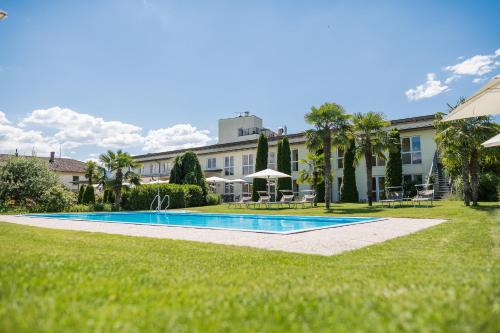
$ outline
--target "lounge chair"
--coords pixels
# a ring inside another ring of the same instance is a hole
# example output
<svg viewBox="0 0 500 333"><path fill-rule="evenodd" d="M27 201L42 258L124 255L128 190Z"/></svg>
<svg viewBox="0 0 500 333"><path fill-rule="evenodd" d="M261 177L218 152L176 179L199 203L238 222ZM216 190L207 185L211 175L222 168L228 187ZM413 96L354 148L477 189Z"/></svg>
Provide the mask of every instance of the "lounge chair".
<svg viewBox="0 0 500 333"><path fill-rule="evenodd" d="M316 194L314 193L310 194L305 194L300 201L294 201L295 207L300 204L304 208L306 204L310 204L312 208L316 199Z"/></svg>
<svg viewBox="0 0 500 333"><path fill-rule="evenodd" d="M276 202L270 202L270 204L274 205L278 205L278 207L282 205L288 205L290 209L291 207L291 206L294 202L294 196L293 191L289 190L280 190L280 191L282 194L282 196L280 200Z"/></svg>
<svg viewBox="0 0 500 333"><path fill-rule="evenodd" d="M239 206L241 209L243 205L245 205L247 209L252 202L250 196L243 195L241 198L238 196L234 199L237 199L233 202L229 202L228 205L228 207L232 205L237 206Z"/></svg>
<svg viewBox="0 0 500 333"><path fill-rule="evenodd" d="M434 189L432 188L432 184L426 184L422 185L416 185L417 189L417 194L413 199L412 197L412 202L415 208L417 203L420 206L422 202L430 202L430 206L434 205L433 204L434 196Z"/></svg>
<svg viewBox="0 0 500 333"><path fill-rule="evenodd" d="M258 191L259 198L257 202L253 202L254 206L259 205L263 204L267 207L269 207L271 198L269 194L265 191Z"/></svg>
<svg viewBox="0 0 500 333"><path fill-rule="evenodd" d="M387 193L386 195L387 199L379 200L382 205L383 208L386 203L389 207L391 207L391 203L395 209L395 203L399 203L401 207L403 204L403 189L400 185L396 187L389 187L386 189Z"/></svg>

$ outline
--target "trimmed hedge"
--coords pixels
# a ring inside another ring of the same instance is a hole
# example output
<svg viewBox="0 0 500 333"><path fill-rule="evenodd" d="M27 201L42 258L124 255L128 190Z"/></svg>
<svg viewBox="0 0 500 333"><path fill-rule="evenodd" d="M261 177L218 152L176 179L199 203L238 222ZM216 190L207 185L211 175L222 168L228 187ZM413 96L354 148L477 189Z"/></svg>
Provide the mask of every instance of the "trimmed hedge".
<svg viewBox="0 0 500 333"><path fill-rule="evenodd" d="M169 208L179 208L194 207L204 205L203 192L200 186L196 185L163 184L158 185L143 185L134 187L122 194L122 200L121 205L124 210L149 210L152 201L158 193L158 186L160 187L160 194L162 198L166 195L170 195L170 204Z"/></svg>

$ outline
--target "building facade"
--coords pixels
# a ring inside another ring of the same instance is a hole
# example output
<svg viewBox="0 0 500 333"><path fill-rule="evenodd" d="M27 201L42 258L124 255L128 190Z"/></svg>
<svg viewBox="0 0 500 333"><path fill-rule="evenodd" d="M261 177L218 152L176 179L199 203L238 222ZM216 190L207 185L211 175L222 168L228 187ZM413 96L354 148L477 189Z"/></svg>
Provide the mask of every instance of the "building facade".
<svg viewBox="0 0 500 333"><path fill-rule="evenodd" d="M57 174L65 187L72 191L78 191L81 183L86 182L85 171L85 163L74 159L66 158L59 158L55 157L55 153L53 151L50 156L46 157L34 157L41 159L45 161L49 164L49 168ZM0 162L4 160L13 155L4 154L0 154ZM33 156L24 156L29 158L33 158Z"/></svg>
<svg viewBox="0 0 500 333"><path fill-rule="evenodd" d="M255 162L258 136L262 131L268 136L269 146L268 167L276 170L277 144L287 132L282 127L275 132L263 127L261 118L246 113L244 115L219 121L219 143L200 147L140 155L133 157L143 165L137 171L146 183L150 177L157 177L168 180L175 157L189 150L197 154L206 177L215 176L227 179L244 179L248 175L255 172ZM406 179L411 179L419 183L425 182L431 170L436 149L436 145L434 140L435 130L433 126L434 115L393 120L387 129L396 128L400 131L402 146L403 174ZM290 143L291 153L293 191L300 197L304 190L310 189L309 184L297 184L299 170L308 167L299 161L305 158L308 152L306 147L304 133L287 134ZM337 149L332 153L333 179L332 198L335 202L340 200L340 186L342 181L343 167L343 153ZM377 200L383 197L385 190L385 160L375 159L373 167L373 176L372 180L375 197ZM217 183L215 187L216 192L231 197L238 196L246 192L251 192L251 184L237 184ZM367 196L366 168L364 158L356 165L356 179L360 200L366 200Z"/></svg>

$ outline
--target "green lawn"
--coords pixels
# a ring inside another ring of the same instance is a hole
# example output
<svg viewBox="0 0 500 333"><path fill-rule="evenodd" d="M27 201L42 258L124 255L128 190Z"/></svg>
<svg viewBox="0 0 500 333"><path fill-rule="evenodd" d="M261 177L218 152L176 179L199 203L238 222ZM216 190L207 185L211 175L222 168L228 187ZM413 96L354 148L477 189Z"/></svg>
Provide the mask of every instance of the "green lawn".
<svg viewBox="0 0 500 333"><path fill-rule="evenodd" d="M369 209L364 205L335 205L330 214L448 218L450 221L418 233L355 251L331 257L283 253L247 248L179 241L141 238L45 229L0 223L0 332L41 331L103 331L143 332L148 331L197 332L327 331L332 332L384 332L407 331L442 332L500 332L500 210L498 205L483 205L479 208L464 208L457 202L440 202L434 208ZM284 214L326 214L322 208L298 210L287 209L270 212ZM204 211L243 212L249 211L218 206L196 209Z"/></svg>

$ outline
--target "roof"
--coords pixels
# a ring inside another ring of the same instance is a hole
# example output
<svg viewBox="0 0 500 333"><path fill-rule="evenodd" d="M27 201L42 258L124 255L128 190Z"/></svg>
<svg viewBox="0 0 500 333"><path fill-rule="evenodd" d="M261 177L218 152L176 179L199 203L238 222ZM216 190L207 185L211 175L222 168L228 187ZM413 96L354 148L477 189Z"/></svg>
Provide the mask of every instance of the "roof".
<svg viewBox="0 0 500 333"><path fill-rule="evenodd" d="M233 147L238 147L238 149L245 149L254 148L257 143L258 139L249 140L215 144L197 147L188 148L138 155L132 156L135 158L140 160L158 157L165 155L176 155L188 151L199 152L207 150L226 150ZM428 115L406 118L396 119L390 121L390 127L395 127L401 130L407 130L427 128L432 128L435 117L434 113L433 115ZM289 134L286 135L291 143L299 143L305 141L304 131L299 133ZM275 135L268 138L268 142L272 144L282 139L285 135Z"/></svg>
<svg viewBox="0 0 500 333"><path fill-rule="evenodd" d="M50 169L57 172L64 172L85 173L85 163L74 159L66 158L54 158L54 161L51 163L49 163ZM0 154L0 160L5 160L9 157L14 156L9 154ZM49 162L50 158L48 157L35 157ZM23 157L33 157L31 156L20 156Z"/></svg>

